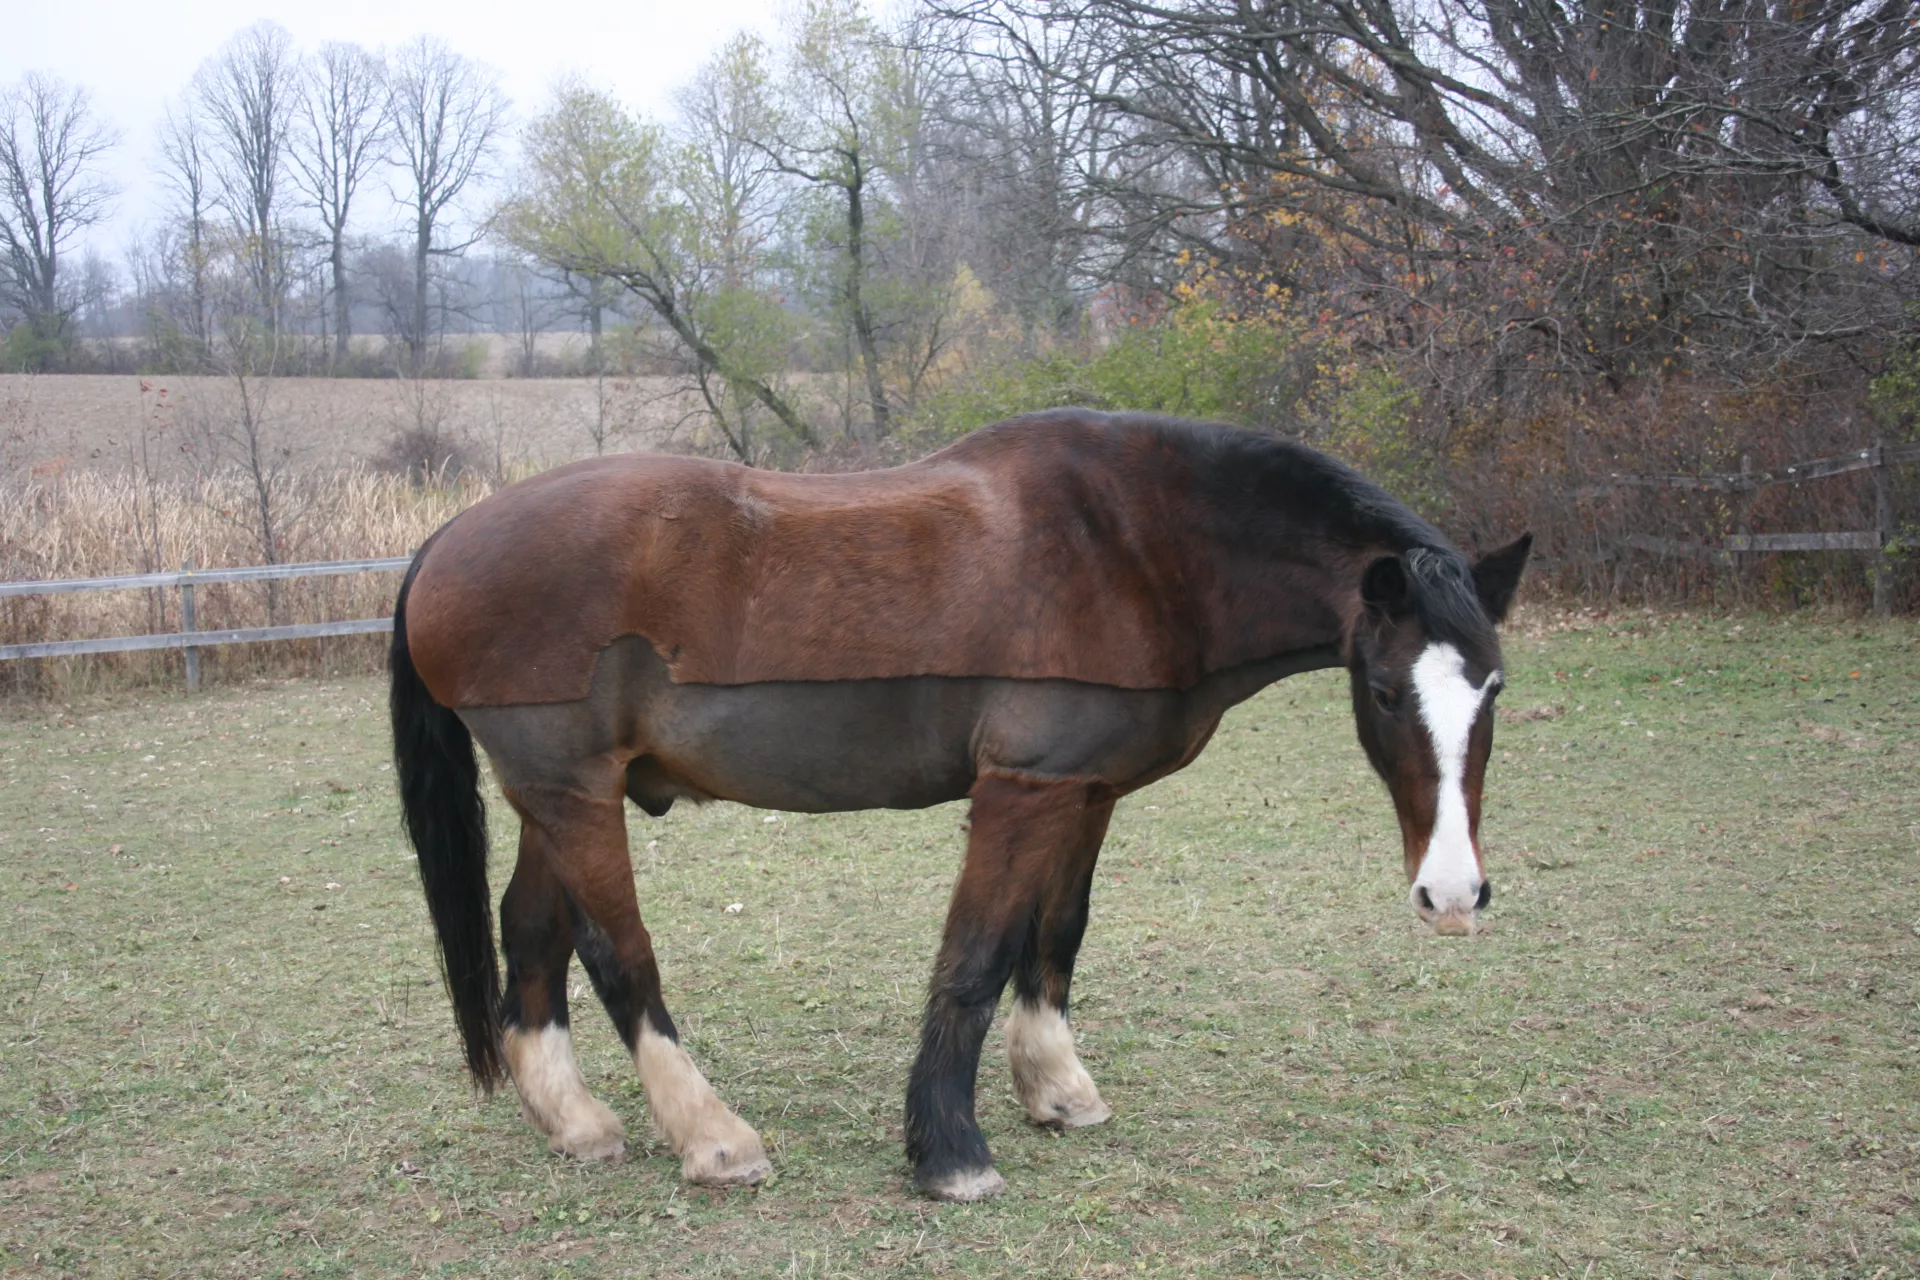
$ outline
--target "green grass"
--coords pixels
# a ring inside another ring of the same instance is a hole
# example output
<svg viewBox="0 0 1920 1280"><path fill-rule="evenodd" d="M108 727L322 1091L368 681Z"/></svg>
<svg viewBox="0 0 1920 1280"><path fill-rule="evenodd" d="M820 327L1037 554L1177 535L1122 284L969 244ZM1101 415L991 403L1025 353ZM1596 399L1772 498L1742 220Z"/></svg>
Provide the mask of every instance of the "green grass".
<svg viewBox="0 0 1920 1280"><path fill-rule="evenodd" d="M1489 933L1464 941L1423 936L1406 904L1390 807L1361 760L1335 673L1293 679L1235 712L1198 765L1123 803L1104 856L1075 996L1083 1054L1117 1116L1108 1126L1055 1137L1023 1123L992 1033L979 1110L1010 1193L982 1206L936 1206L910 1195L896 1129L920 996L961 842L962 811L766 818L726 804L631 821L639 891L683 1033L723 1095L766 1135L778 1176L758 1192L689 1190L657 1146L616 1167L581 1167L549 1155L506 1096L476 1104L465 1086L384 764L382 687L372 680L263 686L6 712L0 727L0 1264L5 1275L1033 1275L1900 1276L1920 1270L1920 1014L1914 968L1920 945L1920 634L1912 624L1538 615L1514 631L1484 834L1497 893ZM643 1135L643 1096L576 970L578 1041L591 1085Z"/></svg>

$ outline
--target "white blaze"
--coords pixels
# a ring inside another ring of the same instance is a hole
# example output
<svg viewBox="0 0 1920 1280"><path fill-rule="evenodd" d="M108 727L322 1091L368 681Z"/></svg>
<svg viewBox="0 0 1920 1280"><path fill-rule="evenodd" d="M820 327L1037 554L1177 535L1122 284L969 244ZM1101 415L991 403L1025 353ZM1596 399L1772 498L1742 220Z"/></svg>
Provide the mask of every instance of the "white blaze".
<svg viewBox="0 0 1920 1280"><path fill-rule="evenodd" d="M1464 658L1452 644L1437 642L1428 646L1412 666L1412 680L1419 702L1419 712L1436 755L1439 778L1435 823L1412 892L1417 903L1419 889L1426 889L1438 913L1472 909L1482 881L1473 848L1464 785L1467 751L1472 729L1491 690L1501 682L1500 671L1492 671L1478 688L1466 678Z"/></svg>

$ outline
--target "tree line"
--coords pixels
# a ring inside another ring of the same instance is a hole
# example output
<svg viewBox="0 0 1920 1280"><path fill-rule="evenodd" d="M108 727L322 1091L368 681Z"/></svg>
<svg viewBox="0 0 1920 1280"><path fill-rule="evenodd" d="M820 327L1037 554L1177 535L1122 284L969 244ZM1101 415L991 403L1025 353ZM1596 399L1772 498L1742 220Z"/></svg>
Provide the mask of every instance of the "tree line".
<svg viewBox="0 0 1920 1280"><path fill-rule="evenodd" d="M351 366L356 327L374 323L393 367L427 367L450 327L506 326L518 279L520 332L566 308L593 334L593 361L642 359L684 377L717 441L740 458L821 446L835 431L872 444L954 406L956 384L1005 408L1047 393L1104 394L1056 359L1096 360L1144 330L1169 335L1114 384L1158 407L1194 408L1175 367L1259 332L1272 361L1227 398L1236 416L1310 429L1331 442L1434 460L1592 416L1598 403L1651 405L1684 385L1719 407L1747 398L1761 422L1843 408L1857 417L1911 358L1920 204L1920 32L1907 0L1560 0L926 0L881 19L853 0L809 0L772 40L737 35L682 86L666 119L651 119L585 82L561 83L511 125L496 75L431 37L379 54L344 44L302 53L271 23L245 29L202 67L163 125L154 155L172 200L167 217L127 258L143 322L187 360L215 360L235 342L326 351L325 367ZM69 329L87 291L61 265L111 203L97 161L113 140L79 88L31 76L0 99L0 299L21 332L51 344ZM1703 427L1673 433L1668 453L1729 447ZM1572 439L1524 442L1574 466ZM388 239L355 234L381 216L404 229ZM393 210L368 211L374 187L390 190Z"/></svg>

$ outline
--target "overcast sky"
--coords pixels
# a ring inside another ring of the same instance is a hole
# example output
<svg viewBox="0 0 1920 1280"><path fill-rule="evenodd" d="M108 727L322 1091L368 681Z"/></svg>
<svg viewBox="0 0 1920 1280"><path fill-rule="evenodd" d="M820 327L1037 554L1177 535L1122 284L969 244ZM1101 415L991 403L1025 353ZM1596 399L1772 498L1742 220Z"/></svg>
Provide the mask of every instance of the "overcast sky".
<svg viewBox="0 0 1920 1280"><path fill-rule="evenodd" d="M333 39L374 47L395 44L422 33L439 35L460 52L500 69L518 115L537 105L556 76L571 71L641 109L664 114L672 92L726 37L746 26L770 33L782 8L775 0L463 0L345 0L297 5L274 0L6 0L5 36L0 41L0 85L13 83L28 70L45 71L89 88L97 111L121 133L121 143L110 159L113 178L123 189L118 216L92 242L117 260L120 246L139 224L154 217L155 188L150 173L154 130L163 105L180 94L199 64L238 30L266 17L286 27L304 50Z"/></svg>

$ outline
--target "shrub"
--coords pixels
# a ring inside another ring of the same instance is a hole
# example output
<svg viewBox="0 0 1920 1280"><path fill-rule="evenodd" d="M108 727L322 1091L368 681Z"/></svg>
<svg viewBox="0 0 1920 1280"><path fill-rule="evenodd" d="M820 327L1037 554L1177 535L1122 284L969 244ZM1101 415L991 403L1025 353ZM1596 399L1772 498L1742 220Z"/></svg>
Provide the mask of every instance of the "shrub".
<svg viewBox="0 0 1920 1280"><path fill-rule="evenodd" d="M989 363L958 375L932 394L911 425L912 433L934 443L1018 414L1071 405L1103 410L1159 413L1196 418L1217 418L1249 425L1272 425L1284 416L1293 396L1284 374L1293 345L1292 328L1276 320L1236 318L1212 300L1188 298L1157 322L1132 325L1092 355L1055 351Z"/></svg>

